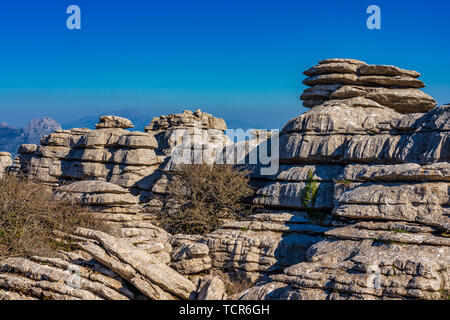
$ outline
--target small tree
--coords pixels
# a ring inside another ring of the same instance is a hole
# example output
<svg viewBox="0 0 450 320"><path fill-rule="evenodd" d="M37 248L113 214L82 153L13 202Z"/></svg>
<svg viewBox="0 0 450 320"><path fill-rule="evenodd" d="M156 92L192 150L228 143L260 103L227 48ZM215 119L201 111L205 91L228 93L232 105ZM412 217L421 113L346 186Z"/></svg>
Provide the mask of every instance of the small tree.
<svg viewBox="0 0 450 320"><path fill-rule="evenodd" d="M174 171L170 172L171 178L168 185L168 198L159 214L159 218L163 227L170 233L204 234L220 228L224 220L231 219L237 220L249 214L242 201L254 193L249 184L248 171L235 169L230 165L215 165L200 164L198 165L180 165Z"/></svg>

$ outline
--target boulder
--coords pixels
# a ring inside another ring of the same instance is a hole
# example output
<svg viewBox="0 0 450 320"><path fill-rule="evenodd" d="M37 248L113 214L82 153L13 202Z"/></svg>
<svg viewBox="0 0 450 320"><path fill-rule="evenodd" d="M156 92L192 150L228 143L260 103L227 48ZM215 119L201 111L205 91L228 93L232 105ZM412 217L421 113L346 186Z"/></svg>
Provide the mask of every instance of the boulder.
<svg viewBox="0 0 450 320"><path fill-rule="evenodd" d="M221 278L216 276L217 277L212 277L212 279L208 279L204 281L203 282L200 286L200 289L198 295L197 300L226 300L227 297L225 285Z"/></svg>
<svg viewBox="0 0 450 320"><path fill-rule="evenodd" d="M129 120L125 118L116 116L102 116L97 124L95 125L97 129L112 128L121 128L125 129L130 128L134 128L134 127L133 123Z"/></svg>
<svg viewBox="0 0 450 320"><path fill-rule="evenodd" d="M436 102L433 98L419 90L426 85L417 78L421 76L418 72L402 69L395 66L381 65L371 65L361 62L343 59L330 59L323 61L303 73L309 77L303 83L312 87L305 90L301 97L306 108L313 108L319 106L328 101L333 102L339 102L351 107L368 107L375 108L386 107L405 114L421 112L426 112L436 107Z"/></svg>

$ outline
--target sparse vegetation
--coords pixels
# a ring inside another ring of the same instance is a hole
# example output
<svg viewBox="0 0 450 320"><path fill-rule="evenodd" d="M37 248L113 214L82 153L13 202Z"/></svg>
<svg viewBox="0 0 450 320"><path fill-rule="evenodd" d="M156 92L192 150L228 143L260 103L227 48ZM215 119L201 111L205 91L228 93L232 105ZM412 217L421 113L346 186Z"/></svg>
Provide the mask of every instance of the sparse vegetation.
<svg viewBox="0 0 450 320"><path fill-rule="evenodd" d="M311 170L308 171L308 176L305 187L302 193L301 198L302 204L305 209L307 213L309 218L314 221L321 221L325 219L327 214L319 210L314 209L317 198L318 192L320 185L320 183L314 180L314 172Z"/></svg>
<svg viewBox="0 0 450 320"><path fill-rule="evenodd" d="M248 278L242 276L229 274L223 271L216 270L211 271L211 275L220 277L223 281L225 285L225 290L228 296L231 296L235 294L241 293L254 286L254 283Z"/></svg>
<svg viewBox="0 0 450 320"><path fill-rule="evenodd" d="M339 184L347 186L351 185L352 181L350 180L345 179L341 180L337 180L336 183Z"/></svg>
<svg viewBox="0 0 450 320"><path fill-rule="evenodd" d="M441 289L441 299L444 300L450 300L450 291L445 289Z"/></svg>
<svg viewBox="0 0 450 320"><path fill-rule="evenodd" d="M230 165L215 165L200 164L198 165L180 165L175 171L170 172L171 178L168 187L168 197L162 209L157 212L162 227L171 233L200 234L205 234L217 229L223 224L224 220L238 220L248 215L250 211L243 203L244 199L254 194L249 184L248 171L235 169Z"/></svg>
<svg viewBox="0 0 450 320"><path fill-rule="evenodd" d="M305 188L303 191L302 196L302 203L304 207L310 209L314 207L317 198L317 194L319 186L319 183L313 179L314 177L314 173L311 169L308 172L308 177Z"/></svg>
<svg viewBox="0 0 450 320"><path fill-rule="evenodd" d="M37 255L54 256L58 249L69 250L73 248L73 244L55 240L52 235L53 230L57 230L67 233L71 233L78 227L83 227L108 231L108 227L96 219L87 209L77 204L61 200L55 197L49 188L41 184L13 175L5 175L0 181L0 258L15 256L27 257Z"/></svg>
<svg viewBox="0 0 450 320"><path fill-rule="evenodd" d="M396 233L401 233L410 234L412 233L406 230L398 229L394 229L392 230Z"/></svg>

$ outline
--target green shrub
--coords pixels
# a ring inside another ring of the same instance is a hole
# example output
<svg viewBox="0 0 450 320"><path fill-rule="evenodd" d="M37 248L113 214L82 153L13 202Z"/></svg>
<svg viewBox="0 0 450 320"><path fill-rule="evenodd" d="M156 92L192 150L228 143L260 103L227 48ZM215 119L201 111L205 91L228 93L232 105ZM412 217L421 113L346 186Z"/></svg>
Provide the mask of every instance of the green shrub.
<svg viewBox="0 0 450 320"><path fill-rule="evenodd" d="M308 209L312 209L314 207L317 197L318 190L319 186L319 184L317 181L313 180L314 174L312 170L309 170L308 174L308 178L304 189L302 195L302 203L304 207Z"/></svg>
<svg viewBox="0 0 450 320"><path fill-rule="evenodd" d="M180 233L191 234L205 234L220 228L224 221L240 219L248 215L249 211L243 203L244 199L255 194L249 185L248 171L235 169L230 165L216 165L200 164L196 165L180 165L174 171L170 172L171 178L168 185L168 196L162 209L158 211L159 220L163 228L174 234Z"/></svg>

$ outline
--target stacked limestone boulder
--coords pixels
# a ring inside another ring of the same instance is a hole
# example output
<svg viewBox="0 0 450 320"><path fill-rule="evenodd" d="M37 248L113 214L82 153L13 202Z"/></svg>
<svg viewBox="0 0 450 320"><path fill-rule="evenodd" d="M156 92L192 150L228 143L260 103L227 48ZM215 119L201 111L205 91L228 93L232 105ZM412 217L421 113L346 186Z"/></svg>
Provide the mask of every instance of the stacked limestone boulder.
<svg viewBox="0 0 450 320"><path fill-rule="evenodd" d="M56 187L82 181L90 180L111 183L127 189L133 196L137 196L140 204L147 203L151 200L155 201L154 190L156 194L165 194L166 177L159 169L171 169L178 155L183 156L185 148L200 150L189 154L200 159L214 159L216 150L222 149L224 144L230 143L224 133L226 126L224 121L209 114L197 110L194 112L186 111L181 114L173 114L156 118L152 122L143 132L130 131L126 130L134 127L130 120L115 116L102 116L96 126L96 130L82 129L58 130L51 134L42 138L41 145L22 145L18 150L19 156L14 165L15 171L20 171L39 181ZM123 212L120 211L120 206L110 205L115 213L130 213L132 203L127 202ZM95 203L97 207L103 204Z"/></svg>
<svg viewBox="0 0 450 320"><path fill-rule="evenodd" d="M157 207L161 206L167 192L167 185L169 181L169 177L166 173L174 169L179 165L189 164L200 164L205 163L212 164L220 156L223 149L232 142L229 139L225 134L227 128L224 120L215 117L198 109L193 112L185 109L182 114L172 114L155 117L145 131L154 135L158 142L157 154L166 158L160 167L162 170L147 178L140 182L139 186L144 189L151 190L154 196L151 202L146 205L149 207Z"/></svg>
<svg viewBox="0 0 450 320"><path fill-rule="evenodd" d="M104 116L96 126L97 130L83 129L60 130L42 138L41 145L22 145L19 149L21 167L31 176L42 182L55 185L83 180L93 180L110 182L125 188L135 188L138 182L154 172L162 161L154 152L158 145L153 135L141 132L132 132L125 130L133 126L129 120L113 116Z"/></svg>
<svg viewBox="0 0 450 320"><path fill-rule="evenodd" d="M199 109L194 112L187 110L180 114L172 114L165 116L155 117L150 124L144 131L154 134L158 142L160 152L168 156L172 155L175 148L181 144L185 144L187 139L194 144L196 148L206 147L206 145L214 145L222 147L230 142L224 134L227 129L224 119L214 117L210 114L203 112ZM190 144L183 147L192 147Z"/></svg>
<svg viewBox="0 0 450 320"><path fill-rule="evenodd" d="M417 78L421 76L419 72L401 69L395 66L379 65L369 65L361 61L350 59L328 59L321 62L303 73L309 77L303 83L312 87L304 91L301 97L304 102L304 106L309 108L320 105L327 101L339 101L346 105L356 107L370 107L374 108L387 107L402 113L412 113L427 112L436 106L435 100L418 89L425 87L424 83Z"/></svg>
<svg viewBox="0 0 450 320"><path fill-rule="evenodd" d="M379 106L357 103L353 100L337 99L333 92L304 114L288 122L280 135L280 161L284 163L274 181L258 190L255 201L274 208L304 209L311 213L324 212L334 226L323 232L324 240L316 243L307 250L304 261L286 268L282 274L274 275L242 295L243 299L447 299L450 286L450 244L448 236L450 231L450 213L449 209L450 177L449 150L450 110L448 106L431 109L434 105L423 100L406 97L402 108L395 104L399 88L409 87L410 92L420 95L414 88L424 87L417 81L418 74L392 67L370 66L356 60L326 60L306 73L312 76L305 84L334 86L338 89L355 90L344 86L376 86L376 90L386 92L386 102ZM316 190L314 201L309 206L302 199L307 191ZM308 95L314 90L306 89ZM313 87L317 91L325 88Z"/></svg>

